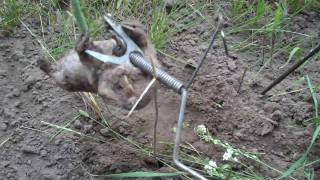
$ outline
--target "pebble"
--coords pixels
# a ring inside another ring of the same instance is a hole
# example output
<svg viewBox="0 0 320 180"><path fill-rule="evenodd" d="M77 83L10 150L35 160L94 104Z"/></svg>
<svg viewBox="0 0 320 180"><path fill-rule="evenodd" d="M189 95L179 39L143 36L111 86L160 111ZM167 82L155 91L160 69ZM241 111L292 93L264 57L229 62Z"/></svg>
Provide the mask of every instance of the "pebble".
<svg viewBox="0 0 320 180"><path fill-rule="evenodd" d="M0 70L0 78L3 78L7 76L7 74L5 70Z"/></svg>
<svg viewBox="0 0 320 180"><path fill-rule="evenodd" d="M84 133L89 133L93 126L90 124L88 125L84 125Z"/></svg>
<svg viewBox="0 0 320 180"><path fill-rule="evenodd" d="M12 127L16 127L18 124L19 123L18 120L14 120L10 122L10 126Z"/></svg>
<svg viewBox="0 0 320 180"><path fill-rule="evenodd" d="M266 113L270 113L270 114L279 109L279 105L277 103L271 102L269 102L265 104L263 108L263 109Z"/></svg>
<svg viewBox="0 0 320 180"><path fill-rule="evenodd" d="M10 161L2 161L1 164L1 166L5 168L9 166L10 165Z"/></svg>
<svg viewBox="0 0 320 180"><path fill-rule="evenodd" d="M125 135L129 134L128 133L125 128L121 126L120 128L119 126L119 133Z"/></svg>
<svg viewBox="0 0 320 180"><path fill-rule="evenodd" d="M56 145L60 145L62 140L61 139L57 139L54 143Z"/></svg>
<svg viewBox="0 0 320 180"><path fill-rule="evenodd" d="M43 157L47 156L47 151L43 149L43 150L40 151L40 156Z"/></svg>
<svg viewBox="0 0 320 180"><path fill-rule="evenodd" d="M228 62L227 60L227 65L229 70L232 71L234 71L237 67L235 63L235 61L229 60Z"/></svg>
<svg viewBox="0 0 320 180"><path fill-rule="evenodd" d="M192 40L189 40L190 45L196 45L196 44L195 40L191 39Z"/></svg>
<svg viewBox="0 0 320 180"><path fill-rule="evenodd" d="M39 82L37 82L34 86L35 88L40 90L42 86L43 85Z"/></svg>
<svg viewBox="0 0 320 180"><path fill-rule="evenodd" d="M199 49L200 47L200 50L205 51L207 49L208 45L202 44L204 45L200 45Z"/></svg>
<svg viewBox="0 0 320 180"><path fill-rule="evenodd" d="M14 51L11 57L11 59L15 61L15 62L18 61L24 57L23 52L19 51L15 51L15 53Z"/></svg>
<svg viewBox="0 0 320 180"><path fill-rule="evenodd" d="M188 59L187 61L187 65L186 63L185 68L192 69L192 70L197 69L195 68L199 65L192 59Z"/></svg>
<svg viewBox="0 0 320 180"><path fill-rule="evenodd" d="M0 123L0 130L5 131L6 131L8 126L6 126L8 125L4 123Z"/></svg>
<svg viewBox="0 0 320 180"><path fill-rule="evenodd" d="M76 120L74 123L74 128L77 129L82 129L83 125L80 120Z"/></svg>
<svg viewBox="0 0 320 180"><path fill-rule="evenodd" d="M21 107L22 103L21 101L16 101L18 102L14 102L13 105L14 107L19 108Z"/></svg>
<svg viewBox="0 0 320 180"><path fill-rule="evenodd" d="M164 173L173 172L176 170L170 167L164 166L162 167L156 171L159 172L163 172Z"/></svg>
<svg viewBox="0 0 320 180"><path fill-rule="evenodd" d="M110 136L111 134L111 132L109 128L102 128L104 129L100 129L100 131L101 135L102 135L106 137Z"/></svg>
<svg viewBox="0 0 320 180"><path fill-rule="evenodd" d="M177 4L177 0L165 0L165 4L167 8L171 8Z"/></svg>
<svg viewBox="0 0 320 180"><path fill-rule="evenodd" d="M264 122L263 125L262 129L260 133L261 136L264 136L268 134L273 131L274 127L270 122Z"/></svg>

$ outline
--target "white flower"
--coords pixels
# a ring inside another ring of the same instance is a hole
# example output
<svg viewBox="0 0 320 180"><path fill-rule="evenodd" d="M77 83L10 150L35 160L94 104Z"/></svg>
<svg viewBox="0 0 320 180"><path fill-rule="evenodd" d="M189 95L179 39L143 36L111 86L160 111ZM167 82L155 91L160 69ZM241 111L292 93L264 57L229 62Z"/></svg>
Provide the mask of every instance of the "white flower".
<svg viewBox="0 0 320 180"><path fill-rule="evenodd" d="M209 171L213 170L213 167L209 165L205 165L204 168L205 170Z"/></svg>
<svg viewBox="0 0 320 180"><path fill-rule="evenodd" d="M239 161L237 157L233 157L233 161L238 162L239 162Z"/></svg>
<svg viewBox="0 0 320 180"><path fill-rule="evenodd" d="M210 160L207 165L204 166L204 169L208 171L215 170L213 169L217 168L217 165L215 161Z"/></svg>
<svg viewBox="0 0 320 180"><path fill-rule="evenodd" d="M198 125L196 129L197 134L202 135L206 134L207 132L207 127L206 129L205 125Z"/></svg>
<svg viewBox="0 0 320 180"><path fill-rule="evenodd" d="M233 150L231 149L227 149L227 153L226 151L223 156L223 160L230 160L231 159L233 154Z"/></svg>
<svg viewBox="0 0 320 180"><path fill-rule="evenodd" d="M212 136L208 135L204 136L203 139L207 142L208 142L213 140Z"/></svg>
<svg viewBox="0 0 320 180"><path fill-rule="evenodd" d="M217 145L217 144L221 144L221 141L217 139L215 139L214 138L213 143Z"/></svg>
<svg viewBox="0 0 320 180"><path fill-rule="evenodd" d="M208 164L212 167L217 168L217 165L215 161L210 160Z"/></svg>
<svg viewBox="0 0 320 180"><path fill-rule="evenodd" d="M207 165L204 166L204 168L209 175L212 176L217 172L216 167L217 169L217 165L215 161L211 160L210 160Z"/></svg>

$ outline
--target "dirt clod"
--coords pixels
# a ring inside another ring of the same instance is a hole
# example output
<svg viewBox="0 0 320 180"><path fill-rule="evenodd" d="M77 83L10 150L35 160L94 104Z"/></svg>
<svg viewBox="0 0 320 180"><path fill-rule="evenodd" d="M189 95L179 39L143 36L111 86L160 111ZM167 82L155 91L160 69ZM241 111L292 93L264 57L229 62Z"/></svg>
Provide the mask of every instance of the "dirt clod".
<svg viewBox="0 0 320 180"><path fill-rule="evenodd" d="M279 122L282 118L282 112L280 110L276 110L276 111L272 113L271 118L273 120Z"/></svg>
<svg viewBox="0 0 320 180"><path fill-rule="evenodd" d="M0 130L5 131L6 131L8 127L6 123L0 123Z"/></svg>
<svg viewBox="0 0 320 180"><path fill-rule="evenodd" d="M100 129L100 131L101 135L106 136L106 137L111 136L111 132L109 128L102 128L104 129Z"/></svg>
<svg viewBox="0 0 320 180"><path fill-rule="evenodd" d="M41 158L42 157L46 157L48 153L47 152L46 150L41 150L40 153Z"/></svg>
<svg viewBox="0 0 320 180"><path fill-rule="evenodd" d="M39 154L39 150L35 147L34 146L24 145L21 149L22 152L28 154Z"/></svg>

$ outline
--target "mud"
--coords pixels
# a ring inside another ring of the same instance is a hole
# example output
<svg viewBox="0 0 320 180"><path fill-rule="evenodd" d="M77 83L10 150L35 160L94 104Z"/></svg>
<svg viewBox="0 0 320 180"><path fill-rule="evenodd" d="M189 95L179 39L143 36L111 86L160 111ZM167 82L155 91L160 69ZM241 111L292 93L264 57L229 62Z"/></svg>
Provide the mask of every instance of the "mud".
<svg viewBox="0 0 320 180"><path fill-rule="evenodd" d="M0 103L0 138L3 143L0 147L0 179L87 179L91 178L100 179L89 174L104 174L134 171L169 171L163 166L127 143L116 138L114 134L96 122L86 118L79 118L70 127L88 136L80 136L74 133L68 132L63 133L51 140L51 135L55 133L54 128L50 128L41 122L46 122L59 125L64 125L78 114L78 109L87 109L78 93L69 93L55 86L53 81L36 67L36 60L40 55L40 49L37 43L23 27L18 27L16 32L10 37L1 37L0 42ZM194 127L201 124L205 124L215 137L229 142L237 147L250 151L261 153L261 158L276 168L283 170L295 160L308 147L313 131L313 125L305 125L305 121L313 116L312 101L307 90L300 93L263 97L259 94L265 86L281 73L283 69L275 68L282 66L285 62L286 57L280 58L271 63L273 68L267 69L256 77L255 75L260 67L257 61L261 58L258 54L238 53L236 60L228 58L224 55L222 43L219 39L209 54L205 63L194 83L189 90L189 98L183 140L188 142L211 159L221 159L222 152L214 147L203 143L195 136ZM160 60L167 71L187 83L191 77L192 69L185 65L192 60L197 63L208 44L209 35L207 31L208 23L204 22L197 27L192 28L178 35L168 47L168 51L179 60L173 60L159 55ZM112 104L107 103L112 113L104 111L105 115L119 134L126 138L135 140L145 145L152 145L154 115L152 102L145 108L134 113L132 117L124 121L113 116L124 116L127 112ZM174 134L171 129L175 127L178 114L179 97L172 91L159 85L159 112L158 139L173 142ZM292 83L307 73L316 85L319 81L319 61L313 60L288 78L269 93L271 95L298 88ZM265 177L276 177L278 174L262 167L259 172ZM158 151L169 153L171 148L159 143ZM238 91L241 77L245 67L249 67L239 92ZM318 153L318 143L312 152L311 158ZM40 28L34 27L35 31L40 32ZM232 36L226 39L232 41ZM319 27L319 23L313 26ZM315 174L319 175L318 169Z"/></svg>

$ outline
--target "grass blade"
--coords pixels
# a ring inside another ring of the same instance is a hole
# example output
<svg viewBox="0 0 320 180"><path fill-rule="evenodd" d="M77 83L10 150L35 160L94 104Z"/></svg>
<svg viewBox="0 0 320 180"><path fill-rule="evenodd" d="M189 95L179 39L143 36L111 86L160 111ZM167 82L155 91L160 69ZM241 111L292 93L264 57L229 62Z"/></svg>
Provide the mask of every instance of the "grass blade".
<svg viewBox="0 0 320 180"><path fill-rule="evenodd" d="M304 163L315 142L317 140L320 130L320 125L317 125L316 129L313 134L311 142L308 148L304 154L294 163L290 166L288 170L284 172L282 176L279 178L277 179L281 179L287 177L291 174L299 167ZM314 89L312 84L308 76L308 74L305 78L307 82L308 87L313 100L315 111L315 118L319 119L318 118L318 103L317 99L316 94L313 89Z"/></svg>
<svg viewBox="0 0 320 180"><path fill-rule="evenodd" d="M308 88L313 100L313 103L315 111L315 118L318 118L319 117L318 110L318 102L316 94L314 90L314 88L309 77L308 78L308 74L305 78L307 82Z"/></svg>
<svg viewBox="0 0 320 180"><path fill-rule="evenodd" d="M80 4L79 0L72 0L71 3L72 3L72 7L74 15L76 19L79 24L80 29L82 33L88 32L88 28L87 24L85 20L85 18L81 10Z"/></svg>
<svg viewBox="0 0 320 180"><path fill-rule="evenodd" d="M177 171L179 172L167 173L151 172L134 172L122 173L116 174L104 175L101 176L105 177L113 177L125 178L130 178L137 177L135 178L142 177L168 177L184 175L186 173L182 172L181 172Z"/></svg>
<svg viewBox="0 0 320 180"><path fill-rule="evenodd" d="M295 55L297 54L298 58L301 54L301 49L298 47L294 47L290 53L290 54L286 63L282 66L279 68L282 68L289 64L294 56Z"/></svg>
<svg viewBox="0 0 320 180"><path fill-rule="evenodd" d="M90 116L88 112L82 110L78 110L79 114L84 117L89 118Z"/></svg>

